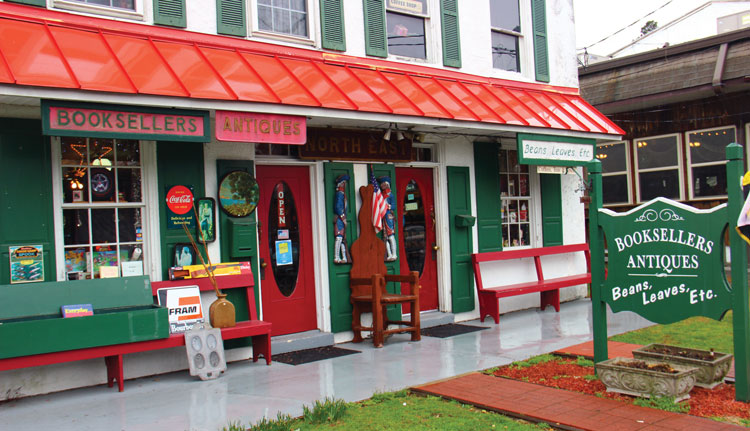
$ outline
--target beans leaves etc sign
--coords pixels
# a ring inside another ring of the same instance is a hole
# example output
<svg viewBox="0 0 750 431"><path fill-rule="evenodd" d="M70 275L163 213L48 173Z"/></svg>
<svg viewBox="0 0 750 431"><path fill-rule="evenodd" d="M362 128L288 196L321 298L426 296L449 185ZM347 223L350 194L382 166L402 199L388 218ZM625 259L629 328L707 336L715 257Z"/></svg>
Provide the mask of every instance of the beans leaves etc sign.
<svg viewBox="0 0 750 431"><path fill-rule="evenodd" d="M608 249L608 274L603 287L603 298L615 312L626 310L633 311L653 322L665 324L676 322L691 316L701 315L719 320L732 306L732 295L724 275L724 249L723 238L726 222L716 224L715 220L727 220L726 204L707 210L701 210L664 198L657 198L625 213L618 213L605 209L599 209L599 222L605 233Z"/></svg>

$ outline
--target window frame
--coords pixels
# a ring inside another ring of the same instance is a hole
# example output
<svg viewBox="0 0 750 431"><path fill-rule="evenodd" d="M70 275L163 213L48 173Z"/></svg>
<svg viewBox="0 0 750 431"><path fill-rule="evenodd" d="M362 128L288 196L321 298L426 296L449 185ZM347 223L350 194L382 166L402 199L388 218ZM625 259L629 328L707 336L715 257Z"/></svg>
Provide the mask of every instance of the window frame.
<svg viewBox="0 0 750 431"><path fill-rule="evenodd" d="M307 23L307 35L306 37L260 29L258 6L259 7L258 0L250 0L246 18L249 23L249 37L256 37L269 39L296 44L315 45L319 36L319 29L316 22L320 17L320 11L318 7L319 2L312 0L304 0L306 5Z"/></svg>
<svg viewBox="0 0 750 431"><path fill-rule="evenodd" d="M501 195L499 195L501 212L505 208L504 201L509 201L514 200L527 202L527 217L529 228L529 240L527 245L523 245L513 246L510 242L506 246L504 242L504 228L513 224L518 225L522 224L517 218L516 222L510 222L509 215L507 219L501 217L500 222L501 245L503 250L513 250L526 249L536 247L540 247L542 244L541 231L542 233L541 194L539 182L539 175L534 165L524 165L528 167L528 196L502 196L502 186L500 186ZM518 154L518 147L515 141L507 142L504 139L497 147L498 159L501 151L514 151ZM503 172L502 167L498 166L497 178L499 183L502 175L514 174L511 172Z"/></svg>
<svg viewBox="0 0 750 431"><path fill-rule="evenodd" d="M52 5L53 8L109 17L143 21L145 20L144 5L145 0L134 0L135 10L133 11L100 5L79 2L72 0L53 0Z"/></svg>
<svg viewBox="0 0 750 431"><path fill-rule="evenodd" d="M526 27L524 21L524 11L526 4L523 0L514 0L518 2L519 22L519 26L522 32L517 32L513 30L500 27L494 27L492 24L492 14L493 0L490 0L489 4L490 10L489 16L490 18L490 61L492 69L498 71L505 73L510 73L523 74L525 69L522 59L526 58L522 54L525 41L523 30ZM497 68L495 68L492 59L492 34L495 33L502 34L515 37L517 41L518 51L517 65L519 70L515 71Z"/></svg>
<svg viewBox="0 0 750 431"><path fill-rule="evenodd" d="M424 63L432 63L435 50L431 45L435 39L432 34L433 28L432 21L432 14L435 8L433 2L429 0L426 2L427 8L427 13L423 14L411 13L401 10L389 8L387 0L384 3L384 22L385 26L387 58L404 61ZM388 25L388 12L392 13L417 18L422 20L424 31L424 36L425 58L412 57L391 53L389 48L387 35Z"/></svg>
<svg viewBox="0 0 750 431"><path fill-rule="evenodd" d="M158 229L158 206L151 203L159 200L155 198L156 189L155 184L156 178L154 166L156 161L154 143L150 141L135 140L139 143L141 159L139 167L141 171L141 202L137 203L125 202L101 202L65 203L62 190L64 186L63 169L68 166L62 164L62 139L57 136L50 137L53 178L52 184L53 188L55 247L56 276L58 281L63 281L67 279L67 273L65 263L65 248L90 248L94 246L92 242L75 247L65 245L64 232L64 211L71 209L94 209L141 208L142 236L142 241L129 241L120 243L119 239L112 243L116 248L122 245L129 245L140 244L142 252L143 274L150 276L152 280L158 280L157 276L161 267L160 249L158 243L154 238L159 238ZM122 277L122 265L118 266L119 277ZM113 166L113 168L131 168L127 166ZM119 227L116 231L116 238L119 238ZM91 234L91 226L89 221L89 231ZM118 179L115 174L116 186Z"/></svg>
<svg viewBox="0 0 750 431"><path fill-rule="evenodd" d="M596 158L599 159L601 154L598 150L600 147L618 145L625 145L625 171L606 172L602 171L602 177L613 176L618 176L625 175L626 179L628 200L625 202L617 202L604 204L605 207L623 205L631 205L633 202L633 186L630 174L631 174L631 163L630 159L631 151L631 140L623 140L621 141L615 141L605 142L597 144L597 149Z"/></svg>
<svg viewBox="0 0 750 431"><path fill-rule="evenodd" d="M688 192L689 200L694 200L698 201L703 200L714 200L718 198L727 198L726 194L704 196L694 197L693 176L693 167L701 167L723 165L727 164L726 158L719 161L710 162L692 163L689 138L689 134L703 132L732 129L735 135L735 142L737 139L737 127L734 125L728 125L724 126L703 129L691 130L684 132L683 141L684 150L686 155L686 166L688 183Z"/></svg>
<svg viewBox="0 0 750 431"><path fill-rule="evenodd" d="M635 191L636 203L642 203L640 184L640 173L674 170L675 165L655 168L650 168L640 169L638 163L637 142L639 141L670 137L676 137L677 163L679 195L677 201L684 201L685 194L683 154L682 133L672 133L666 134L642 137L633 139L632 144L633 169L635 184Z"/></svg>

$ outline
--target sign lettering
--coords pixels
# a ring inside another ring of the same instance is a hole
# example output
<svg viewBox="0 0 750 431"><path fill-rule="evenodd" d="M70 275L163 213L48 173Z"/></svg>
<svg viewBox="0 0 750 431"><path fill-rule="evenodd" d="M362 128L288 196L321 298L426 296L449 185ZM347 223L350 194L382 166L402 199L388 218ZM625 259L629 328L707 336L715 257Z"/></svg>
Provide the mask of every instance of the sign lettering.
<svg viewBox="0 0 750 431"><path fill-rule="evenodd" d="M723 276L723 258L721 242L724 225L711 220L726 220L726 204L709 210L700 210L663 198L657 198L626 213L615 213L606 209L600 209L600 224L604 230L608 246L608 274L603 286L603 297L615 313L624 310L633 311L656 323L672 323L691 316L700 315L720 320L726 310L731 309L731 294Z"/></svg>
<svg viewBox="0 0 750 431"><path fill-rule="evenodd" d="M309 129L307 143L299 149L300 158L307 159L381 161L404 162L412 160L412 141L407 139L385 141L381 132L368 132L345 130Z"/></svg>
<svg viewBox="0 0 750 431"><path fill-rule="evenodd" d="M236 142L271 143L297 145L304 145L307 139L306 122L306 117L226 111L216 111L216 138L221 141Z"/></svg>

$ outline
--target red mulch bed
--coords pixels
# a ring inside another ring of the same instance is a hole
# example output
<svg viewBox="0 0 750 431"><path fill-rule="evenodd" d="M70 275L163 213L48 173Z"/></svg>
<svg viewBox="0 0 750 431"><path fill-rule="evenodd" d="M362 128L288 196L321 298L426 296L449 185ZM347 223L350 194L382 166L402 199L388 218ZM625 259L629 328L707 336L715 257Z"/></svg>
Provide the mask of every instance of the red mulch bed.
<svg viewBox="0 0 750 431"><path fill-rule="evenodd" d="M560 357L559 360L536 364L529 367L519 368L509 366L503 367L494 372L495 376L521 380L531 383L599 396L624 402L632 403L635 398L630 396L610 392L606 392L606 387L597 379L589 380L583 377L594 375L594 368L590 367L577 365L575 359ZM690 407L688 414L710 418L721 417L730 422L737 422L736 418L750 419L750 403L735 401L735 389L733 385L727 384L721 384L712 390L696 387L690 392L690 399L685 401Z"/></svg>

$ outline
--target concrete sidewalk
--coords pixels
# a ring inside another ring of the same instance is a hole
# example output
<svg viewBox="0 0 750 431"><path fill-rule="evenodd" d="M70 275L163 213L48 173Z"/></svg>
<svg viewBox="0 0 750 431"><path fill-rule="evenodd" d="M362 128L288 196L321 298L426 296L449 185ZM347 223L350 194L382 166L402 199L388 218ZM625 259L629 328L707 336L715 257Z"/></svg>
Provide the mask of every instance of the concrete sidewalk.
<svg viewBox="0 0 750 431"><path fill-rule="evenodd" d="M295 366L275 362L270 366L248 361L229 363L227 372L218 379L204 382L189 376L187 371L127 381L123 393L104 385L15 400L0 404L0 429L16 431L54 429L59 431L150 430L191 431L217 431L232 421L248 425L265 417L274 418L279 411L294 416L302 415L302 406L327 397L353 401L367 399L377 392L398 390L500 365L592 340L591 301L579 300L563 304L558 314L550 307L544 312L534 309L502 315L498 326L489 319L484 323L473 321L461 323L489 328L488 329L443 339L424 336L421 342L409 342L409 335L395 335L387 340L384 349L374 349L368 341L360 344L344 343L338 347L362 351L356 354ZM629 312L608 315L609 334L615 334L651 325L647 320Z"/></svg>

